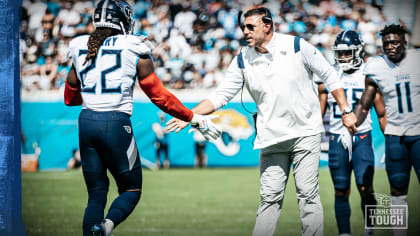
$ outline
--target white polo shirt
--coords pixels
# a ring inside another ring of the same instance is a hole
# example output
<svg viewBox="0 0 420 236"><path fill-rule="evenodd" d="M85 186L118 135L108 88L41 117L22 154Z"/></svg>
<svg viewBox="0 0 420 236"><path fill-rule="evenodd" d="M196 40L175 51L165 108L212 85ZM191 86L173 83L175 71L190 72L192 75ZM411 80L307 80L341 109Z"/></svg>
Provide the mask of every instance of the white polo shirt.
<svg viewBox="0 0 420 236"><path fill-rule="evenodd" d="M293 138L318 134L324 131L317 91L312 80L314 72L323 82L329 91L343 87L334 68L330 65L319 51L303 39L289 35L274 33L272 38L266 48L270 52L265 54L258 53L253 47L242 47L240 54L234 58L225 74L225 78L218 88L207 98L217 110L227 104L240 90L244 81L246 87L257 106L258 111L257 128L257 134L254 145L254 149L264 148Z"/></svg>

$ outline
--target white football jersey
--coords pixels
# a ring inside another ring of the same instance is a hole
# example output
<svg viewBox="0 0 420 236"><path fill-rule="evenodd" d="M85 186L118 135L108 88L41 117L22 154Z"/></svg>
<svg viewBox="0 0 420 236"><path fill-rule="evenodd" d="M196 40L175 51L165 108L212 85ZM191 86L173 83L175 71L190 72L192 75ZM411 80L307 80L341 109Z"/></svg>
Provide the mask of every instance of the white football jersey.
<svg viewBox="0 0 420 236"><path fill-rule="evenodd" d="M351 105L353 110L356 106L361 97L362 93L365 86L365 77L363 73L364 67L363 63L360 68L351 74L345 73L337 67L336 68L338 71L340 80L342 81L348 104ZM330 92L327 99L330 117L330 132L336 134L341 134L345 129L341 117L341 112L337 103L335 99ZM371 117L369 112L366 118L362 124L357 127L359 133L363 133L371 130Z"/></svg>
<svg viewBox="0 0 420 236"><path fill-rule="evenodd" d="M93 58L84 65L88 49L87 43L90 35L84 35L73 39L69 45L69 56L72 60L77 76L81 83L83 104L83 109L87 108L96 111L120 111L132 115L133 90L137 75L137 65L140 55L150 55L152 50L150 44L144 36L124 35L117 35L106 38L99 49L96 58Z"/></svg>
<svg viewBox="0 0 420 236"><path fill-rule="evenodd" d="M388 59L385 55L373 57L368 60L365 69L364 74L372 79L378 86L383 95L386 110L387 124L385 130L385 134L402 136L406 135L409 136L420 135L420 68L418 64L420 60L420 51L412 50L407 50L405 58L400 62L395 64Z"/></svg>

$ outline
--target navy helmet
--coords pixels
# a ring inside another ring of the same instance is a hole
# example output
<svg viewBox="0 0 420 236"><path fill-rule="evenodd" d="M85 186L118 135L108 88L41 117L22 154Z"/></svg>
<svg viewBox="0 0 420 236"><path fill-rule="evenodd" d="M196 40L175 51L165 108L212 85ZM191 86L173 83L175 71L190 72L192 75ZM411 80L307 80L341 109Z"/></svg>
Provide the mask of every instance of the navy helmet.
<svg viewBox="0 0 420 236"><path fill-rule="evenodd" d="M353 69L358 69L363 62L364 54L364 44L359 34L352 30L343 31L337 35L333 48L335 56L335 60L343 71L347 71Z"/></svg>
<svg viewBox="0 0 420 236"><path fill-rule="evenodd" d="M95 28L100 27L110 28L118 30L125 34L132 34L133 30L134 22L131 6L124 0L102 0L98 2L98 3L95 9L93 17L93 23Z"/></svg>

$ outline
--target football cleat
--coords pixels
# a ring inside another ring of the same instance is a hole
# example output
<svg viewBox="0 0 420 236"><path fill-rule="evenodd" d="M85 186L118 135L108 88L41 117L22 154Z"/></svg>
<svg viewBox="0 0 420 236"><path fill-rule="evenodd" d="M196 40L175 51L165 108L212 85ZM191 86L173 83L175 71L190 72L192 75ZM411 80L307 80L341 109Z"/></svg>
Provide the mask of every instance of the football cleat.
<svg viewBox="0 0 420 236"><path fill-rule="evenodd" d="M93 236L105 236L105 229L103 225L104 224L96 224L94 225L93 225L90 231L91 232Z"/></svg>

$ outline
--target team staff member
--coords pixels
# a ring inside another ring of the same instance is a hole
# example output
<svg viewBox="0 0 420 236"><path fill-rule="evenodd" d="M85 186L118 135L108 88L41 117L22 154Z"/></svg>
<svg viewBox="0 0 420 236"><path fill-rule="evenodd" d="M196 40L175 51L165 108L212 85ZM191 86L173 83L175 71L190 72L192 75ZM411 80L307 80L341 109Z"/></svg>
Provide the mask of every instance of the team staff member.
<svg viewBox="0 0 420 236"><path fill-rule="evenodd" d="M385 55L373 57L368 60L364 72L366 77L365 82L365 87L360 101L355 110L359 124L364 120L375 98L375 94L379 92L383 94L387 123L384 131L385 137L385 160L386 170L391 189L391 205L407 205L407 196L411 169L412 165L420 183L420 72L418 65L420 58L420 51L412 50L406 50L407 42L405 38L406 31L402 26L392 24L387 26L379 32L382 37L382 45ZM406 235L406 229L394 229L394 235Z"/></svg>
<svg viewBox="0 0 420 236"><path fill-rule="evenodd" d="M335 214L338 230L340 235L350 235L350 219L351 211L349 202L351 173L354 169L355 180L361 197L361 206L362 212L365 218L369 219L370 211L365 217L365 205L376 205L373 188L374 160L371 131L372 127L370 114L358 128L358 132L354 134L354 139L351 146L352 150L345 150L351 147L345 147L340 140L340 136L346 131L341 121L341 115L336 106L336 102L332 95L326 90L324 84L318 86L322 117L328 108L330 109L330 136L328 156L329 156L329 167L335 190L335 205L334 203ZM363 91L365 78L363 74L364 62L364 45L362 40L357 32L350 30L346 30L337 35L333 48L335 55L335 67L339 74L340 79L343 83L345 92L347 93L347 101L355 107ZM386 121L385 114L385 108L383 105L383 98L379 92L375 99L375 110L378 115L379 121L384 129ZM363 235L373 235L373 229L366 229ZM352 153L351 157L348 153ZM370 227L374 226L369 224Z"/></svg>
<svg viewBox="0 0 420 236"><path fill-rule="evenodd" d="M69 49L69 55L74 65L68 75L65 90L65 104L70 105L84 105L79 117L79 141L83 173L88 192L88 201L83 220L83 235L111 235L111 231L127 217L134 209L140 199L142 184L142 174L140 161L130 119L133 105L133 88L135 84L136 76L142 89L157 106L164 111L178 118L197 126L199 131L207 138L217 138L220 134L209 118L195 114L190 110L183 106L175 96L165 89L154 71L151 56L151 48L145 38L131 35L133 24L132 11L130 5L121 0L102 0L97 4L94 14L94 23L96 30L91 35L77 37L70 42ZM109 184L107 176L107 168L113 176L118 187L119 196L114 200L105 218L104 212Z"/></svg>
<svg viewBox="0 0 420 236"><path fill-rule="evenodd" d="M318 191L318 173L321 135L323 128L320 107L312 79L312 74L316 73L323 81L336 99L339 107L343 114L342 118L345 126L352 132L356 131L355 125L356 118L346 100L342 86L334 69L325 59L319 51L304 40L300 38L273 32L273 23L270 11L265 7L248 10L245 14L243 32L248 44L233 60L226 73L225 79L213 94L191 110L199 114L208 114L226 105L241 89L244 83L254 101L257 105L258 115L256 122L257 131L254 148L261 149L260 164L261 201L257 214L253 236L271 235L275 232L282 205L284 193L291 164L293 164L297 195L299 204L303 235L323 235L323 212ZM189 124L173 118L167 123L170 130L177 132Z"/></svg>

